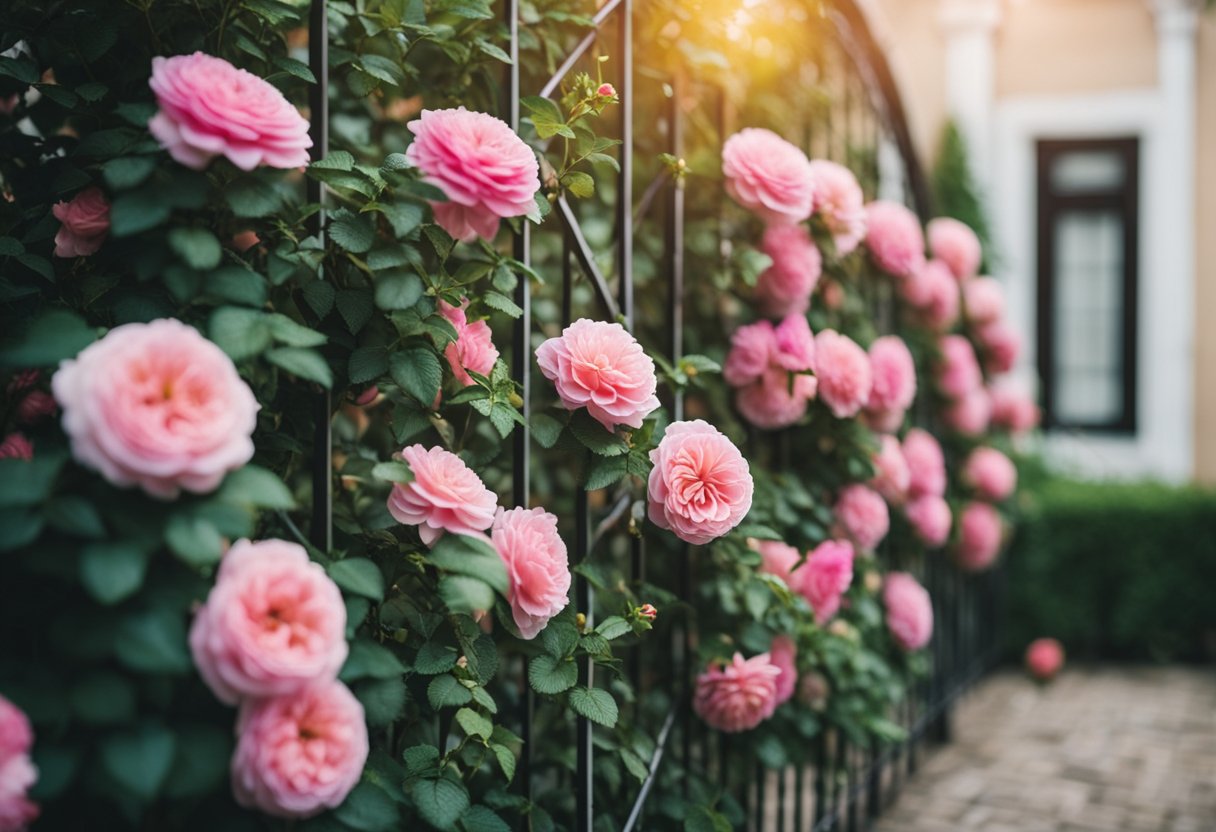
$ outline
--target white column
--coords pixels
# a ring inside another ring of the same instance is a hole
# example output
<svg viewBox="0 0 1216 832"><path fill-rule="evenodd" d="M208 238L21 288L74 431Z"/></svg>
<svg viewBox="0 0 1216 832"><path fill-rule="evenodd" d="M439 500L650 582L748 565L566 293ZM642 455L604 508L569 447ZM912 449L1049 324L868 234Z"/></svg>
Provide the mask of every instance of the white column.
<svg viewBox="0 0 1216 832"><path fill-rule="evenodd" d="M995 67L993 37L1001 18L1000 0L942 0L939 11L939 20L945 35L947 104L949 114L957 123L968 146L973 176L986 193L992 181L992 112L995 93Z"/></svg>

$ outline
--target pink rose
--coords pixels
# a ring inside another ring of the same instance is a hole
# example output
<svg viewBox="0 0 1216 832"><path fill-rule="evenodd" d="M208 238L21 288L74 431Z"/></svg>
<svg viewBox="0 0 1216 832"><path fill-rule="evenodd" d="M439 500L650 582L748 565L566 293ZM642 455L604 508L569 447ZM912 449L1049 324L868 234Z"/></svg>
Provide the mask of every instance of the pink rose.
<svg viewBox="0 0 1216 832"><path fill-rule="evenodd" d="M401 453L413 476L413 482L394 484L388 500L388 510L393 517L403 524L417 526L423 542L430 547L445 531L457 534L480 536L493 525L497 508L496 497L459 456L439 447L426 448L419 443L405 448Z"/></svg>
<svg viewBox="0 0 1216 832"><path fill-rule="evenodd" d="M778 703L777 679L781 676L781 669L772 663L769 654L761 654L746 660L736 652L731 662L722 666L710 665L705 672L698 676L694 700L694 710L709 726L723 732L736 733L752 729L773 715Z"/></svg>
<svg viewBox="0 0 1216 832"><path fill-rule="evenodd" d="M738 525L751 507L754 485L747 463L738 449L716 428L701 420L674 422L668 427L662 441L649 455L654 465L648 480L648 517L657 527L671 530L678 538L693 544L704 544L725 534Z"/></svg>
<svg viewBox="0 0 1216 832"><path fill-rule="evenodd" d="M982 258L981 245L974 231L961 221L947 217L940 217L929 221L927 228L928 245L933 257L946 263L956 280L962 281L977 274Z"/></svg>
<svg viewBox="0 0 1216 832"><path fill-rule="evenodd" d="M817 383L815 377L803 374L815 367L815 342L805 318L800 313L788 316L776 327L766 320L741 327L732 335L732 345L725 364L724 376L729 383L737 388L736 404L744 418L757 427L771 429L793 425L805 414L808 401L816 395Z"/></svg>
<svg viewBox="0 0 1216 832"><path fill-rule="evenodd" d="M952 512L949 505L943 497L930 494L925 494L908 502L904 509L905 515L917 538L929 548L938 548L944 545L949 536L953 521Z"/></svg>
<svg viewBox="0 0 1216 832"><path fill-rule="evenodd" d="M796 664L797 648L795 642L788 635L780 634L774 638L769 653L772 664L778 668L780 673L776 680L776 705L780 706L792 698L798 681Z"/></svg>
<svg viewBox="0 0 1216 832"><path fill-rule="evenodd" d="M731 336L731 345L723 369L723 377L732 387L742 387L759 380L769 368L776 345L773 325L767 321L759 321L755 323L738 327Z"/></svg>
<svg viewBox="0 0 1216 832"><path fill-rule="evenodd" d="M553 382L563 405L569 410L586 407L589 414L611 432L618 423L639 429L645 417L660 405L655 393L657 386L654 364L633 336L619 324L579 319L565 328L561 336L548 339L537 348L536 355L541 373Z"/></svg>
<svg viewBox="0 0 1216 832"><path fill-rule="evenodd" d="M1040 419L1039 408L1029 393L1018 382L1003 380L996 383L991 389L991 419L993 424L1007 429L1016 434L1023 434L1038 426Z"/></svg>
<svg viewBox="0 0 1216 832"><path fill-rule="evenodd" d="M814 203L814 186L809 161L802 151L770 130L758 128L745 128L726 140L722 152L725 190L738 204L771 223L798 223L810 217Z"/></svg>
<svg viewBox="0 0 1216 832"><path fill-rule="evenodd" d="M16 755L28 753L33 746L34 736L29 719L23 711L6 698L0 695L0 761L4 761Z"/></svg>
<svg viewBox="0 0 1216 832"><path fill-rule="evenodd" d="M981 571L987 569L995 562L1000 550L1003 534L1003 527L1001 517L995 508L987 503L972 501L965 506L960 515L959 524L960 530L957 555L960 566L968 571Z"/></svg>
<svg viewBox="0 0 1216 832"><path fill-rule="evenodd" d="M961 335L953 334L941 337L938 342L940 356L934 365L938 389L946 396L953 399L961 398L981 386L983 382L983 376L973 346L967 338Z"/></svg>
<svg viewBox="0 0 1216 832"><path fill-rule="evenodd" d="M980 325L994 322L1003 318L1005 307L1004 292L999 281L991 277L976 277L963 281L962 286L962 301L967 320Z"/></svg>
<svg viewBox="0 0 1216 832"><path fill-rule="evenodd" d="M930 260L902 284L902 293L905 300L919 312L925 324L931 328L940 331L948 330L958 318L960 300L959 289L948 268L939 260Z"/></svg>
<svg viewBox="0 0 1216 832"><path fill-rule="evenodd" d="M21 432L11 432L0 441L0 459L10 459L33 460L33 445Z"/></svg>
<svg viewBox="0 0 1216 832"><path fill-rule="evenodd" d="M866 235L866 211L862 190L854 174L845 166L826 160L819 159L809 162L815 197L815 213L819 214L832 235L837 256L842 257L852 252Z"/></svg>
<svg viewBox="0 0 1216 832"><path fill-rule="evenodd" d="M901 423L903 414L911 405L917 392L916 368L911 353L902 339L892 334L875 339L868 351L872 373L873 382L866 406L867 413L879 414L898 414Z"/></svg>
<svg viewBox="0 0 1216 832"><path fill-rule="evenodd" d="M882 435L878 452L872 458L876 471L869 484L891 505L901 505L907 495L910 483L910 471L899 440L891 435Z"/></svg>
<svg viewBox="0 0 1216 832"><path fill-rule="evenodd" d="M320 565L310 561L306 550L294 543L273 539L256 542L238 540L223 558L216 583L192 624L189 640L195 664L211 691L225 704L235 704L243 698L291 695L310 685L334 679L349 654L345 637L346 611L340 591Z"/></svg>
<svg viewBox="0 0 1216 832"><path fill-rule="evenodd" d="M63 426L71 441L73 455L79 463L99 471L110 482L119 486L139 485L147 494L160 499L175 499L182 490L204 494L216 488L226 473L247 464L255 450L251 439L260 405L221 349L179 320L164 319L118 326L73 359L63 361L52 379L52 390L63 411Z"/></svg>
<svg viewBox="0 0 1216 832"><path fill-rule="evenodd" d="M1062 668L1065 656L1063 646L1054 638L1039 638L1029 644L1025 653L1025 664L1028 672L1036 679L1043 682L1051 681Z"/></svg>
<svg viewBox="0 0 1216 832"><path fill-rule="evenodd" d="M55 237L54 255L63 258L92 255L100 249L110 229L110 203L102 191L95 186L86 188L67 202L59 202L52 206L52 213L62 224Z"/></svg>
<svg viewBox="0 0 1216 832"><path fill-rule="evenodd" d="M995 448L987 447L978 447L968 456L962 472L962 480L974 490L981 498L992 501L1000 501L1009 497L1017 486L1017 470L1013 462L1004 454Z"/></svg>
<svg viewBox="0 0 1216 832"><path fill-rule="evenodd" d="M815 370L818 381L818 394L837 418L848 418L858 413L869 398L872 385L872 373L869 357L865 351L849 338L833 330L823 330L815 336L816 358Z"/></svg>
<svg viewBox="0 0 1216 832"><path fill-rule="evenodd" d="M571 581L566 547L558 533L556 516L541 509L515 508L498 512L491 534L493 544L506 566L509 579L508 596L514 621L523 639L532 639L542 630L551 618L567 606Z"/></svg>
<svg viewBox="0 0 1216 832"><path fill-rule="evenodd" d="M755 292L756 301L762 313L774 317L805 313L810 304L810 297L814 290L822 271L822 257L805 226L798 224L785 225L770 225L764 233L760 249L772 259L772 265L761 273L758 279Z"/></svg>
<svg viewBox="0 0 1216 832"><path fill-rule="evenodd" d="M237 804L279 817L306 818L340 805L359 780L370 749L362 705L342 683L330 679L289 696L248 700L241 706L237 727L237 745L232 762L232 785Z"/></svg>
<svg viewBox="0 0 1216 832"><path fill-rule="evenodd" d="M810 604L814 613L816 623L821 626L833 618L839 610L842 598L852 582L854 554L853 545L846 541L827 540L819 544L809 555L805 563L796 573L797 588Z"/></svg>
<svg viewBox="0 0 1216 832"><path fill-rule="evenodd" d="M1021 351L1022 341L1020 334L1008 324L1001 320L984 326L978 331L977 336L985 355L985 365L992 374L1008 373L1014 366Z"/></svg>
<svg viewBox="0 0 1216 832"><path fill-rule="evenodd" d="M908 493L910 498L926 495L940 496L944 495L946 486L946 474L944 457L940 445L932 435L922 429L914 428L907 433L902 446L904 456L909 468L910 476Z"/></svg>
<svg viewBox="0 0 1216 832"><path fill-rule="evenodd" d="M231 247L239 253L244 253L261 243L259 235L253 230L246 229L233 235L230 242Z"/></svg>
<svg viewBox="0 0 1216 832"><path fill-rule="evenodd" d="M488 377L500 354L493 344L490 328L485 320L479 320L468 324L465 311L467 300L458 308L440 299L438 306L439 313L451 323L457 332L457 339L446 346L444 353L454 376L460 384L467 387L476 383L469 374L469 370Z"/></svg>
<svg viewBox="0 0 1216 832"><path fill-rule="evenodd" d="M23 832L39 815L39 807L28 799L27 795L37 780L38 773L31 760L29 753L32 747L34 736L28 719L24 713L4 697L0 695L0 832Z"/></svg>
<svg viewBox="0 0 1216 832"><path fill-rule="evenodd" d="M815 397L817 389L817 380L814 376L800 375L791 376L790 372L774 367L767 370L758 381L737 390L735 402L740 413L750 424L765 430L781 429L797 423L806 413L809 401Z"/></svg>
<svg viewBox="0 0 1216 832"><path fill-rule="evenodd" d="M488 114L460 109L423 110L420 117L406 126L416 136L406 151L406 159L423 173L425 181L441 189L449 201L432 203L435 221L455 239L468 243L479 237L490 241L497 233L500 219L524 215L535 209L535 196L539 188L539 167L535 152L504 122Z"/></svg>
<svg viewBox="0 0 1216 832"><path fill-rule="evenodd" d="M614 98L617 94L613 85L609 83L602 83L597 89L597 95L603 98Z"/></svg>
<svg viewBox="0 0 1216 832"><path fill-rule="evenodd" d="M801 560L801 555L797 549L783 542L774 540L761 540L749 539L748 544L754 550L760 553L762 560L758 572L772 575L780 578L793 590L798 591L798 585L794 575L796 568Z"/></svg>
<svg viewBox="0 0 1216 832"><path fill-rule="evenodd" d="M31 426L56 413L58 408L53 397L47 392L40 390L32 390L23 397L18 404L16 411L17 422L23 425Z"/></svg>
<svg viewBox="0 0 1216 832"><path fill-rule="evenodd" d="M284 170L309 164L308 150L312 145L308 123L274 85L217 57L197 52L191 55L153 58L150 85L160 109L148 123L149 131L177 162L195 170L204 170L216 156L224 156L245 172L263 165Z"/></svg>
<svg viewBox="0 0 1216 832"><path fill-rule="evenodd" d="M942 413L942 420L946 427L961 435L975 437L987 431L991 418L991 400L986 388L978 387L949 405Z"/></svg>
<svg viewBox="0 0 1216 832"><path fill-rule="evenodd" d="M770 357L776 365L790 372L803 372L815 369L815 340L806 318L802 314L786 316L774 329L774 349Z"/></svg>
<svg viewBox="0 0 1216 832"><path fill-rule="evenodd" d="M908 652L919 650L929 643L933 630L933 610L928 592L907 572L891 572L885 579L883 598L887 614L887 626L894 640L899 647Z"/></svg>
<svg viewBox="0 0 1216 832"><path fill-rule="evenodd" d="M889 529L889 517L887 504L879 493L861 484L855 483L842 488L835 503L834 510L838 528L862 550L871 552L885 537Z"/></svg>
<svg viewBox="0 0 1216 832"><path fill-rule="evenodd" d="M888 201L875 201L866 206L866 246L876 265L886 273L899 278L910 278L922 269L924 262L925 241L920 223L915 214L903 205Z"/></svg>

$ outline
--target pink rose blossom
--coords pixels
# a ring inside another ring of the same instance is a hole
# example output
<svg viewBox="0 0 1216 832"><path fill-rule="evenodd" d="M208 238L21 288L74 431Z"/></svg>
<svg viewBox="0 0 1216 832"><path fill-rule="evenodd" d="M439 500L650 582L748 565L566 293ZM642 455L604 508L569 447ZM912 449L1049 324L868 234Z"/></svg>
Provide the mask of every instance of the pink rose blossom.
<svg viewBox="0 0 1216 832"><path fill-rule="evenodd" d="M777 365L790 372L802 372L815 369L815 340L806 318L801 314L787 316L774 329L774 348L770 359Z"/></svg>
<svg viewBox="0 0 1216 832"><path fill-rule="evenodd" d="M670 425L658 447L649 454L654 465L648 481L648 517L657 527L670 530L683 541L700 545L720 537L738 525L751 507L754 485L747 463L736 446L714 427L701 420L675 422Z"/></svg>
<svg viewBox="0 0 1216 832"><path fill-rule="evenodd" d="M722 149L723 169L726 191L738 204L771 223L800 223L811 215L814 204L814 185L809 161L802 151L770 130L758 128L746 128L727 139Z"/></svg>
<svg viewBox="0 0 1216 832"><path fill-rule="evenodd" d="M879 450L872 458L876 471L869 484L891 505L901 505L906 498L910 483L910 471L899 440L891 435L883 435L879 437L880 443Z"/></svg>
<svg viewBox="0 0 1216 832"><path fill-rule="evenodd" d="M250 249L260 244L261 240L258 234L252 230L246 229L233 235L230 242L231 247L239 253L245 253Z"/></svg>
<svg viewBox="0 0 1216 832"><path fill-rule="evenodd" d="M195 170L204 170L216 156L224 156L245 172L263 165L284 170L308 164L308 150L312 145L308 123L274 85L217 57L197 52L191 55L153 58L150 85L160 109L148 123L149 131L177 162Z"/></svg>
<svg viewBox="0 0 1216 832"><path fill-rule="evenodd" d="M940 391L949 398L956 399L961 398L981 386L983 381L982 373L973 346L967 338L961 335L952 334L941 337L938 342L940 356L934 365L937 385Z"/></svg>
<svg viewBox="0 0 1216 832"><path fill-rule="evenodd" d="M928 222L927 235L929 248L933 257L946 263L956 280L962 281L977 274L982 258L981 246L978 238L973 230L961 221L947 217L940 217Z"/></svg>
<svg viewBox="0 0 1216 832"><path fill-rule="evenodd" d="M1004 454L995 448L987 447L978 447L968 457L962 471L962 480L976 492L981 498L992 501L1001 501L1011 496L1017 485L1017 470L1013 462Z"/></svg>
<svg viewBox="0 0 1216 832"><path fill-rule="evenodd" d="M776 705L780 706L792 698L798 681L796 664L797 648L795 642L787 635L779 634L774 639L770 648L770 659L773 665L779 669L780 673L776 681Z"/></svg>
<svg viewBox="0 0 1216 832"><path fill-rule="evenodd" d="M0 695L0 832L23 832L39 815L39 807L26 796L37 780L38 773L30 758L34 735L27 716L7 699Z"/></svg>
<svg viewBox="0 0 1216 832"><path fill-rule="evenodd" d="M55 237L54 255L63 258L93 255L100 249L110 229L110 202L98 187L89 187L79 193L68 202L59 202L52 206L52 212L61 225Z"/></svg>
<svg viewBox="0 0 1216 832"><path fill-rule="evenodd" d="M898 428L907 409L911 406L917 391L917 383L915 365L911 354L903 340L894 334L877 338L871 345L868 351L874 381L865 407L872 426Z"/></svg>
<svg viewBox="0 0 1216 832"><path fill-rule="evenodd" d="M969 571L981 571L988 568L995 562L1000 550L1003 534L1002 518L994 507L984 502L972 501L963 508L959 520L959 539L957 553L958 561L963 568Z"/></svg>
<svg viewBox="0 0 1216 832"><path fill-rule="evenodd" d="M772 540L762 540L748 539L749 546L760 553L762 561L758 571L781 578L789 588L798 591L799 587L798 580L794 577L802 556L796 548L780 541Z"/></svg>
<svg viewBox="0 0 1216 832"><path fill-rule="evenodd" d="M820 253L804 225L770 225L764 233L761 248L772 260L772 264L759 275L755 292L756 301L763 314L775 317L805 313L810 304L810 298L821 274L822 260Z"/></svg>
<svg viewBox="0 0 1216 832"><path fill-rule="evenodd" d="M109 482L120 486L139 485L147 494L160 499L175 499L181 490L204 494L216 488L226 473L247 464L255 450L251 439L260 406L231 361L218 347L179 320L162 319L119 326L72 358L62 362L51 383L54 396L63 409L63 424L77 462L99 471Z"/></svg>
<svg viewBox="0 0 1216 832"><path fill-rule="evenodd" d="M6 760L14 756L27 753L31 750L35 738L28 718L24 712L5 697L0 696L0 761Z"/></svg>
<svg viewBox="0 0 1216 832"><path fill-rule="evenodd" d="M919 220L914 213L901 204L888 201L875 201L866 206L866 246L874 262L885 272L898 278L909 278L921 270L924 264L925 241Z"/></svg>
<svg viewBox="0 0 1216 832"><path fill-rule="evenodd" d="M417 526L423 542L430 547L445 531L457 534L479 536L492 526L497 508L495 496L459 456L439 447L426 448L419 443L405 448L401 453L413 476L410 483L395 483L388 500L388 510L393 517L403 524Z"/></svg>
<svg viewBox="0 0 1216 832"><path fill-rule="evenodd" d="M232 787L237 803L273 816L304 819L341 804L360 779L369 751L368 733L362 705L342 683L332 680L309 687L291 696L248 700L241 706L237 727L237 747L232 760Z"/></svg>
<svg viewBox="0 0 1216 832"><path fill-rule="evenodd" d="M523 639L532 639L542 630L551 618L567 606L571 581L566 547L558 533L556 516L541 509L515 508L498 512L491 534L493 544L506 566L509 580L508 595L514 621Z"/></svg>
<svg viewBox="0 0 1216 832"><path fill-rule="evenodd" d="M738 327L731 336L731 345L723 369L723 377L732 387L742 387L759 380L774 362L771 355L776 350L776 342L773 325L768 321L759 322Z"/></svg>
<svg viewBox="0 0 1216 832"><path fill-rule="evenodd" d="M866 235L866 210L861 188L854 174L847 168L837 163L817 158L809 164L815 192L815 212L821 216L832 235L837 257L844 256L852 252Z"/></svg>
<svg viewBox="0 0 1216 832"><path fill-rule="evenodd" d="M922 429L912 428L905 437L902 447L904 456L909 468L910 476L908 493L910 498L926 495L940 496L944 495L946 486L946 474L944 456L940 445L932 435Z"/></svg>
<svg viewBox="0 0 1216 832"><path fill-rule="evenodd" d="M815 371L818 382L818 394L837 418L847 418L856 415L869 398L872 386L872 373L869 356L851 339L833 330L823 330L815 337L816 355Z"/></svg>
<svg viewBox="0 0 1216 832"><path fill-rule="evenodd" d="M1029 644L1025 653L1025 664L1028 672L1036 679L1044 682L1052 680L1060 671L1063 667L1065 656L1063 646L1054 638L1039 638Z"/></svg>
<svg viewBox="0 0 1216 832"><path fill-rule="evenodd" d="M710 665L705 672L698 676L694 700L694 711L711 727L727 733L735 733L753 729L773 714L778 704L777 680L781 675L781 669L772 662L769 654L761 654L746 660L736 652L731 662L721 666Z"/></svg>
<svg viewBox="0 0 1216 832"><path fill-rule="evenodd" d="M933 632L933 610L928 592L907 572L891 572L885 579L883 598L887 614L887 626L896 644L907 652L916 651L928 644Z"/></svg>
<svg viewBox="0 0 1216 832"><path fill-rule="evenodd" d="M30 426L34 425L55 414L58 408L54 399L49 393L41 390L32 390L23 397L18 404L16 411L17 420L19 424Z"/></svg>
<svg viewBox="0 0 1216 832"><path fill-rule="evenodd" d="M816 623L821 626L833 618L839 610L843 596L852 582L853 574L854 548L852 544L846 541L827 540L817 546L809 555L805 563L796 573L797 588L810 604L814 613Z"/></svg>
<svg viewBox="0 0 1216 832"><path fill-rule="evenodd" d="M817 383L815 377L800 373L813 369L815 360L815 342L805 318L800 314L787 316L776 328L766 320L741 327L734 332L723 375L729 383L737 388L736 404L745 419L757 427L772 429L793 425L805 414L808 401L816 395Z"/></svg>
<svg viewBox="0 0 1216 832"><path fill-rule="evenodd" d="M795 375L792 380L789 372L774 367L767 370L760 380L737 390L735 402L740 413L749 423L761 429L770 430L788 427L798 422L806 413L809 401L815 397L817 390L817 380L813 376Z"/></svg>
<svg viewBox="0 0 1216 832"><path fill-rule="evenodd" d="M1005 428L1015 434L1024 434L1038 426L1040 419L1040 411L1033 398L1022 385L1010 380L1001 380L991 387L991 416L992 424Z"/></svg>
<svg viewBox="0 0 1216 832"><path fill-rule="evenodd" d="M256 542L238 540L224 556L216 583L194 620L190 633L190 646L198 671L217 698L229 705L245 698L295 694L311 684L335 679L349 651L345 638L346 612L341 593L319 564L310 561L307 552L297 544L275 539Z"/></svg>
<svg viewBox="0 0 1216 832"><path fill-rule="evenodd" d="M949 536L953 521L952 512L949 505L943 497L930 494L925 494L908 502L904 509L906 517L918 539L930 548L938 548L944 545Z"/></svg>
<svg viewBox="0 0 1216 832"><path fill-rule="evenodd" d="M987 431L991 418L991 399L986 389L979 386L951 404L942 412L942 420L946 427L961 435L975 437Z"/></svg>
<svg viewBox="0 0 1216 832"><path fill-rule="evenodd" d="M965 280L962 284L962 297L965 314L968 321L980 325L994 322L1003 318L1005 307L1004 293L1000 281L991 277L978 277Z"/></svg>
<svg viewBox="0 0 1216 832"><path fill-rule="evenodd" d="M1014 366L1021 351L1022 341L1020 334L1010 325L1001 320L984 326L978 331L977 336L985 355L985 365L992 374L1008 373Z"/></svg>
<svg viewBox="0 0 1216 832"><path fill-rule="evenodd" d="M645 417L659 406L654 363L633 336L619 324L581 319L566 327L561 336L548 339L537 348L536 355L541 373L553 382L563 405L569 410L586 407L589 414L611 432L618 423L639 429Z"/></svg>
<svg viewBox="0 0 1216 832"><path fill-rule="evenodd" d="M611 83L602 83L597 89L597 95L604 98L611 98L617 95L615 88Z"/></svg>
<svg viewBox="0 0 1216 832"><path fill-rule="evenodd" d="M439 313L452 324L457 333L457 339L446 346L444 353L454 376L460 384L467 387L476 383L469 374L469 370L488 377L500 354L493 344L490 328L484 319L468 324L465 311L467 301L457 308L440 299L438 306Z"/></svg>
<svg viewBox="0 0 1216 832"><path fill-rule="evenodd" d="M33 460L33 446L29 439L19 432L11 432L0 443L0 459L6 459Z"/></svg>
<svg viewBox="0 0 1216 832"><path fill-rule="evenodd" d="M889 515L886 502L879 493L862 484L853 483L841 489L834 507L838 530L849 538L863 551L871 551L885 538L889 528Z"/></svg>
<svg viewBox="0 0 1216 832"><path fill-rule="evenodd" d="M941 332L950 328L958 318L960 301L959 289L945 264L938 260L931 260L926 263L902 285L902 293L905 300L920 312L921 317L926 325Z"/></svg>
<svg viewBox="0 0 1216 832"><path fill-rule="evenodd" d="M523 215L535 209L535 195L539 189L539 165L534 151L503 121L485 113L459 109L423 110L419 118L406 124L415 137L406 151L406 159L423 173L424 180L443 191L449 201L431 203L436 223L455 239L468 243L479 237L490 240L497 234L500 219Z"/></svg>

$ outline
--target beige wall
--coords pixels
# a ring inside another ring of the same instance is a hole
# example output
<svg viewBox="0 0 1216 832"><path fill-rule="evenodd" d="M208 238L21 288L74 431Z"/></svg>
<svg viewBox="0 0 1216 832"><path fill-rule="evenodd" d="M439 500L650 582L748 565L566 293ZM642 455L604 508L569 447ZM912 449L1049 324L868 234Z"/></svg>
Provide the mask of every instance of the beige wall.
<svg viewBox="0 0 1216 832"><path fill-rule="evenodd" d="M875 33L885 48L892 72L900 89L914 144L924 164L930 165L935 155L946 113L945 62L945 42L938 21L939 0L879 0L875 17Z"/></svg>
<svg viewBox="0 0 1216 832"><path fill-rule="evenodd" d="M1202 16L1199 31L1197 78L1197 170L1196 256L1195 387L1196 404L1195 423L1196 479L1206 483L1216 483L1216 327L1213 323L1216 318L1216 9Z"/></svg>

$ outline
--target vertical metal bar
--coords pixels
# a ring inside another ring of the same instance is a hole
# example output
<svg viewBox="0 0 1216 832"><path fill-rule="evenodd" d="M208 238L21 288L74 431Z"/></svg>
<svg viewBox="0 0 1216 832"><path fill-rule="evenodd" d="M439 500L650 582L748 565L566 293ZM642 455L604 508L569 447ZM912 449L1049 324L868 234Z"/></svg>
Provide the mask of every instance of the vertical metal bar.
<svg viewBox="0 0 1216 832"><path fill-rule="evenodd" d="M584 717L578 717L576 725L576 810L575 829L579 832L591 832L594 820L593 801L593 724ZM576 561L581 563L587 558L590 548L590 511L587 491L580 486L577 490L575 512L576 517L575 548ZM576 579L576 609L586 615L586 630L594 627L593 590L588 580L580 575ZM582 660L581 677L587 688L594 688L594 663L589 656Z"/></svg>
<svg viewBox="0 0 1216 832"><path fill-rule="evenodd" d="M673 185L668 215L667 244L670 275L668 321L671 339L671 361L673 366L678 366L683 354L684 251L684 231L685 195L684 180L677 170ZM685 85L683 74L678 72L673 78L669 113L672 153L679 162L683 163L684 129L681 103ZM683 420L684 406L684 391L676 391L673 404L673 421Z"/></svg>
<svg viewBox="0 0 1216 832"><path fill-rule="evenodd" d="M826 815L827 791L827 761L826 730L822 728L815 742L814 801L814 822L817 829Z"/></svg>
<svg viewBox="0 0 1216 832"><path fill-rule="evenodd" d="M632 192L633 170L633 86L632 0L623 0L617 11L619 40L618 51L620 56L622 77L618 92L620 102L622 145L616 211L617 237L617 260L619 304L627 328L632 328L634 317L633 282L633 205Z"/></svg>

